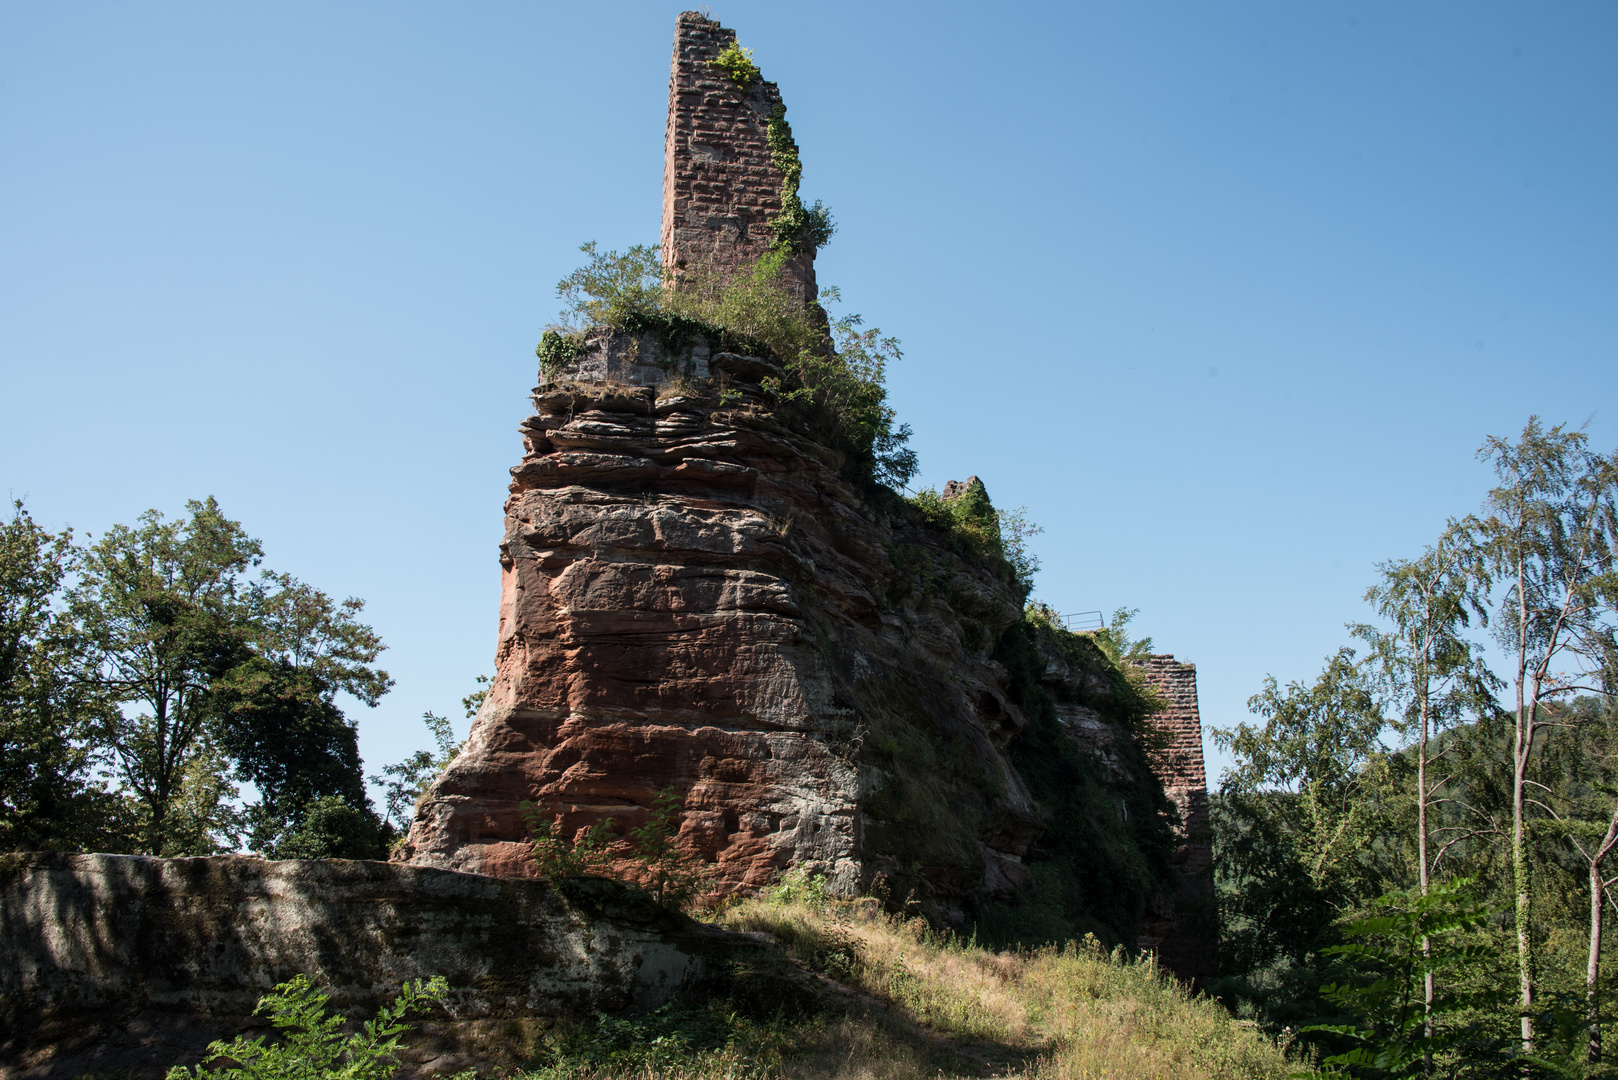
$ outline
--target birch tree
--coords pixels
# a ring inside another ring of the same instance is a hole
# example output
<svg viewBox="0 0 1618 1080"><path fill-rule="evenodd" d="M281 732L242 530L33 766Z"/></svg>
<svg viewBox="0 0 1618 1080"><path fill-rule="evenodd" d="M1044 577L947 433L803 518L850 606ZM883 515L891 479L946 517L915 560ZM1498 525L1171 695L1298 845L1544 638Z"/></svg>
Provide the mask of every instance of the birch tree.
<svg viewBox="0 0 1618 1080"><path fill-rule="evenodd" d="M1439 862L1452 845L1478 833L1462 826L1446 837L1435 854L1431 849L1430 809L1436 802L1449 802L1448 789L1455 775L1432 775L1449 752L1449 748L1432 749L1434 736L1493 705L1491 690L1496 681L1483 662L1478 648L1463 635L1475 616L1483 619L1483 581L1476 565L1467 559L1452 527L1417 559L1379 563L1380 581L1369 589L1365 598L1392 628L1388 630L1358 624L1350 629L1372 648L1368 663L1377 670L1391 720L1409 737L1414 737L1417 870L1419 895L1428 897ZM1431 939L1423 934L1420 944L1423 960L1423 1028L1429 1044L1434 1038L1435 985Z"/></svg>
<svg viewBox="0 0 1618 1080"><path fill-rule="evenodd" d="M1517 441L1491 436L1477 454L1492 465L1500 483L1487 495L1482 518L1468 520L1457 530L1499 591L1493 619L1497 639L1512 659L1510 683L1513 691L1511 856L1522 1050L1533 1053L1536 967L1528 808L1543 806L1529 775L1537 737L1548 721L1545 706L1559 698L1594 687L1612 651L1611 595L1614 589L1614 493L1618 483L1618 458L1604 458L1588 451L1586 435L1560 425L1547 429L1533 416Z"/></svg>

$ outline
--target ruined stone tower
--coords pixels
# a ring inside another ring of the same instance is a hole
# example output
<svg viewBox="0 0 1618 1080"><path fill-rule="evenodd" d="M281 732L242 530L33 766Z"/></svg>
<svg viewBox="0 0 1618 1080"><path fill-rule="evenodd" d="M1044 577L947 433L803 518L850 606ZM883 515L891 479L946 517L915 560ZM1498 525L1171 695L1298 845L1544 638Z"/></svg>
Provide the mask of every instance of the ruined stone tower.
<svg viewBox="0 0 1618 1080"><path fill-rule="evenodd" d="M960 927L990 908L1014 912L1034 892L1054 811L1036 800L1015 758L1030 720L1022 702L1043 700L1040 730L1067 760L1088 751L1071 789L1096 787L1108 822L1121 792L1151 810L1132 819L1162 825L1165 806L1134 728L1113 716L1117 670L1095 648L1060 648L1055 627L1031 630L1015 570L852 470L835 426L781 405L788 368L767 349L700 322L665 331L653 319L632 329L596 326L577 336L574 358L542 368L506 502L495 675L462 754L425 791L399 859L502 877L535 874L525 804L569 838L608 818L617 837L648 820L662 791L682 801L678 846L704 872L710 896L757 890L790 869L823 875L844 896L868 889ZM676 28L665 151L662 257L676 272L734 274L781 247L776 222L796 159L776 87L753 73L739 82L714 61L736 35L696 13L681 14ZM1141 885L1108 933L1172 951L1183 937L1176 897L1152 901ZM1171 785L1183 807L1204 805L1193 668L1189 712ZM798 251L783 270L806 305L816 296L812 251ZM1016 676L994 651L1013 637L1024 642ZM620 838L615 872L632 879L640 869ZM1101 879L1110 864L1090 858L1068 876ZM1107 775L1091 786L1093 761L1105 760ZM1180 679L1168 657L1153 675ZM980 485L947 485L945 497Z"/></svg>
<svg viewBox="0 0 1618 1080"><path fill-rule="evenodd" d="M771 223L782 211L782 189L787 177L775 160L770 141L770 122L776 121L778 143L794 157L797 149L784 125L785 111L777 85L755 76L741 86L713 64L724 48L736 42L735 33L693 11L678 18L672 59L666 132L661 239L663 264L677 271L707 266L723 275L755 262L769 251L772 240ZM817 297L812 251L793 255L783 272L801 299L809 302Z"/></svg>
<svg viewBox="0 0 1618 1080"><path fill-rule="evenodd" d="M1163 751L1153 759L1153 769L1181 816L1181 845L1173 857L1180 888L1175 895L1154 897L1143 920L1140 944L1157 952L1165 965L1185 977L1205 977L1213 974L1217 951L1217 932L1213 924L1212 854L1209 811L1195 665L1176 661L1172 654L1158 654L1140 661L1147 678L1166 702L1166 708L1153 718L1153 726L1167 737Z"/></svg>

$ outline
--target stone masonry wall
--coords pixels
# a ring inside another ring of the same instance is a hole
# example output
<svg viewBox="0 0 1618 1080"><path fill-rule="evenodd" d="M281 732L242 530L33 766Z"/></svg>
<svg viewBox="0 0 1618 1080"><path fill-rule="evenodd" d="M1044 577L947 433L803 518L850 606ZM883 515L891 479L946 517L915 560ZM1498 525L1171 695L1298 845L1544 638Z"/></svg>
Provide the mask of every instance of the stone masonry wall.
<svg viewBox="0 0 1618 1080"><path fill-rule="evenodd" d="M661 244L664 265L677 271L707 266L723 274L751 264L768 252L771 243L770 220L781 212L782 172L772 162L766 127L773 112L784 108L776 84L758 79L742 89L711 63L725 46L736 40L736 34L696 12L684 12L677 21L670 77L670 93L666 131ZM802 300L813 301L817 296L812 253L795 255L784 271Z"/></svg>
<svg viewBox="0 0 1618 1080"><path fill-rule="evenodd" d="M1210 826L1195 665L1176 661L1171 654L1158 654L1138 661L1148 679L1167 702L1165 709L1154 718L1154 726L1168 737L1167 744L1152 760L1153 769L1182 816L1181 843L1173 858L1180 879L1178 896L1157 898L1143 920L1141 944L1156 950L1165 966L1189 979L1213 975L1218 935L1213 928Z"/></svg>

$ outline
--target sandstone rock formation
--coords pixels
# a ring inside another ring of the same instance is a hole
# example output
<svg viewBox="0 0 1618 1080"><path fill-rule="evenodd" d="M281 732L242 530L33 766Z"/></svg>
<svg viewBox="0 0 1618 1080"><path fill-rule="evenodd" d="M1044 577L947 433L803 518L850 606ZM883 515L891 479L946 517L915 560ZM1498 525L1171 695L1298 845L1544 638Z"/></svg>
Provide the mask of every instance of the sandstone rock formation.
<svg viewBox="0 0 1618 1080"><path fill-rule="evenodd" d="M1040 828L1038 812L1000 751L1022 723L985 648L1019 615L1020 590L1007 576L963 559L938 535L903 515L879 513L841 476L837 453L772 407L758 380L778 371L764 359L710 353L703 341L668 359L649 342L635 352L602 342L578 367L602 372L606 382L563 380L538 388L507 505L497 671L465 751L423 797L403 855L418 863L506 875L530 872L520 803L532 799L571 830L604 816L621 829L643 821L656 790L672 785L687 801L681 842L713 866L713 888L725 892L768 884L790 865L824 875L843 893L916 866L943 891L965 895L988 878L1015 880L1017 859ZM725 383L724 400L664 367Z"/></svg>
<svg viewBox="0 0 1618 1080"><path fill-rule="evenodd" d="M496 672L463 754L427 789L399 858L421 865L512 877L534 873L523 806L531 802L567 836L609 817L618 836L646 820L657 791L671 787L685 802L680 846L705 866L714 896L761 888L791 867L826 876L838 893L873 888L959 924L993 904L1014 908L1038 890L1028 859L1096 875L1103 866L1074 867L1073 827L1032 796L1012 743L1030 719L1018 702L1039 699L1049 732L1092 755L1118 796L1090 806L1126 846L1140 826L1112 821L1127 803L1153 819L1172 812L1142 753L1138 731L1119 721L1111 666L1090 646L1081 664L1054 653L1012 672L998 659L1014 632L1049 643L1058 630L1025 630L1022 588L1007 564L975 554L896 495L849 478L829 432L769 389L787 376L772 358L723 351L721 334L593 329L582 338L583 355L541 376L506 505ZM734 34L691 12L676 29L665 161L663 251L667 266L744 267L768 250L782 175L770 154L764 125L781 110L775 85L757 79L740 88L710 64ZM1132 882L1115 889L1165 956L1177 926L1173 896L1146 912L1146 892L1171 877L1167 849L1130 855ZM814 297L813 254L800 255L788 271L806 301ZM1192 676L1190 721L1180 743L1202 768ZM1047 831L1066 834L1060 853L1034 846ZM945 486L945 499L980 489L974 479ZM1190 793L1190 773L1167 777Z"/></svg>

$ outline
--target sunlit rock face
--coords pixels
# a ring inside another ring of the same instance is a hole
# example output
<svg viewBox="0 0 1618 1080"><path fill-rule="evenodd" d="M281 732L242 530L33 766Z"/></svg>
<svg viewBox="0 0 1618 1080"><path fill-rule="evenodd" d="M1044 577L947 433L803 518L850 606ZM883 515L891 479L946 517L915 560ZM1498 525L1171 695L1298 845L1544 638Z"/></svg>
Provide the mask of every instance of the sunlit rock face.
<svg viewBox="0 0 1618 1080"><path fill-rule="evenodd" d="M686 801L681 846L706 864L716 893L756 888L796 865L848 893L913 862L947 894L1009 887L1040 817L999 750L1022 723L984 649L1019 613L1016 584L958 558L940 539L840 477L841 458L804 423L775 411L759 383L776 372L767 362L694 346L707 378L692 380L693 355L667 357L596 335L592 353L537 390L506 507L496 673L466 749L424 797L401 857L422 864L510 876L532 873L522 803L532 801L567 834L607 816L620 834L645 820L656 791L672 786ZM908 759L917 742L950 747L952 769ZM922 805L952 818L932 835L918 835Z"/></svg>

